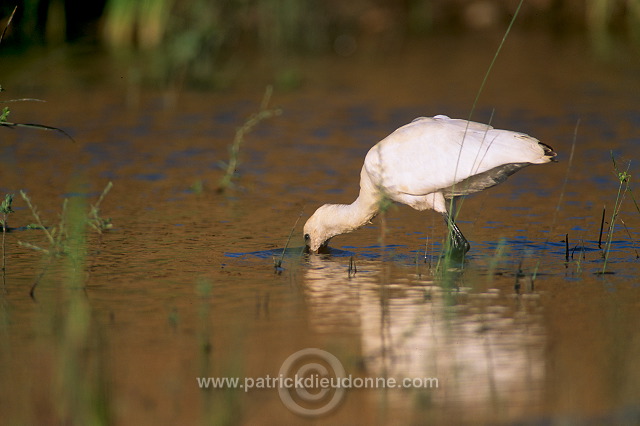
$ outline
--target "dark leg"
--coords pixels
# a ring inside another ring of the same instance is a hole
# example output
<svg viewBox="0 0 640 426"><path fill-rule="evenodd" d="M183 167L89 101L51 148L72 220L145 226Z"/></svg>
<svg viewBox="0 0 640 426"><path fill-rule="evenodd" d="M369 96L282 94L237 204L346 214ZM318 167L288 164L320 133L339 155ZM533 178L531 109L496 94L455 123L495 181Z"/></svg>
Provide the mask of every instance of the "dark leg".
<svg viewBox="0 0 640 426"><path fill-rule="evenodd" d="M452 219L447 212L443 214L443 215L449 229L450 247L452 252L459 255L463 255L470 250L470 245L460 230Z"/></svg>

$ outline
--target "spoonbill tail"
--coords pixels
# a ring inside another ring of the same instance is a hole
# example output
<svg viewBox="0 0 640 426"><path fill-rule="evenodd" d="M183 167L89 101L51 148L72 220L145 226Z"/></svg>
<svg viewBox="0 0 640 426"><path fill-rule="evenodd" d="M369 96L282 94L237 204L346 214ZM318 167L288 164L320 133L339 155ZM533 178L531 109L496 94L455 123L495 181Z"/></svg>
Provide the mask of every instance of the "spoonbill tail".
<svg viewBox="0 0 640 426"><path fill-rule="evenodd" d="M309 250L315 252L326 247L330 239L337 235L353 231L366 224L379 212L382 200L387 199L410 206L419 211L431 209L442 214L450 230L451 249L463 255L471 247L447 210L447 200L477 192L501 183L518 170L532 164L542 164L554 161L556 154L552 148L525 134L512 131L495 129L489 125L438 115L431 118L421 117L398 129L370 149L367 154L361 171L359 197L351 204L326 204L318 208L304 226L304 239Z"/></svg>

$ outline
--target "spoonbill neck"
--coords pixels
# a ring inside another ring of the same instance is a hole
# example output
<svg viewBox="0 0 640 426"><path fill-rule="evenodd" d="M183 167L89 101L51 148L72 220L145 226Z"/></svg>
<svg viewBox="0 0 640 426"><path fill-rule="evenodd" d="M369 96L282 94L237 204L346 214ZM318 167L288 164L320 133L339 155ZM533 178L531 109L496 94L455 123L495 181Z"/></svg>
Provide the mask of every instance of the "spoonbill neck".
<svg viewBox="0 0 640 426"><path fill-rule="evenodd" d="M326 204L317 209L304 226L304 230L306 243L312 251L316 251L322 246L326 245L327 241L334 236L350 232L355 230L366 224L378 213L380 200L377 193L361 189L360 194L356 200L350 204Z"/></svg>
<svg viewBox="0 0 640 426"><path fill-rule="evenodd" d="M362 194L362 192L352 204L330 204L326 205L327 211L332 217L338 229L336 235L352 231L368 223L379 211L380 200L376 197L369 194Z"/></svg>

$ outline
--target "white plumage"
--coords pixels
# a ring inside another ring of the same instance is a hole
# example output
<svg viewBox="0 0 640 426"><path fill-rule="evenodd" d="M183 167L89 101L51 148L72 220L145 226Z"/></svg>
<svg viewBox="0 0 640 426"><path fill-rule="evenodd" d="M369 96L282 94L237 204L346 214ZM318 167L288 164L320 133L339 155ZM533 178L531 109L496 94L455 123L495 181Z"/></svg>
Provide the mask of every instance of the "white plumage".
<svg viewBox="0 0 640 426"><path fill-rule="evenodd" d="M304 226L305 243L312 252L324 247L333 236L352 231L367 223L378 213L380 202L384 197L420 210L432 209L442 214L451 228L452 248L463 253L469 249L469 244L448 214L446 200L480 191L506 180L509 176L525 166L553 161L556 154L552 148L523 133L495 129L489 125L438 115L432 118L421 117L398 129L370 149L365 158L361 173L359 197L350 205L326 204L317 209Z"/></svg>

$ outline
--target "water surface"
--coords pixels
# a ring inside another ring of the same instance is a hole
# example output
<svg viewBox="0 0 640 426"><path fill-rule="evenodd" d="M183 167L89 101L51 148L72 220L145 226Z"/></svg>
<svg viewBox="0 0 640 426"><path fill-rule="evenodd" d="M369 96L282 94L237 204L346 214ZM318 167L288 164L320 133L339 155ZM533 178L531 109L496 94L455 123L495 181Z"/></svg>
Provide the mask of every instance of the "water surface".
<svg viewBox="0 0 640 426"><path fill-rule="evenodd" d="M48 226L58 222L64 197L73 205L93 204L109 180L115 185L102 204L101 214L112 219L113 228L101 235L87 234L87 256L67 256L48 264L39 253L17 242L47 245L41 230L17 230L6 235L6 273L0 308L0 409L7 424L83 423L99 417L115 424L297 424L307 422L340 424L568 422L634 422L640 417L639 253L638 213L629 193L625 194L613 233L606 275L598 242L603 205L610 223L620 184L611 159L612 150L621 171L628 170L635 192L640 121L640 87L638 63L597 62L580 43L513 36L504 49L473 118L534 135L559 152L559 163L523 169L503 184L464 200L458 222L472 246L463 270L438 268L445 227L439 215L398 206L385 213L386 233L379 218L359 231L332 239L333 254L320 256L300 255L302 223L321 203L349 203L357 196L359 172L365 152L377 141L415 117L442 114L466 118L498 41L456 39L427 42L383 58L354 60L332 58L299 60L305 76L301 89L275 92L273 100L284 113L259 125L244 141L236 186L225 193L215 192L235 129L256 109L269 76L246 66L246 82L223 92L184 91L174 98L127 81L128 73L100 57L86 58L86 68L69 68L61 59L13 60L3 84L11 97L41 97L48 102L12 104L14 120L60 126L74 136L74 143L57 134L21 129L1 129L2 192L16 194L9 225L18 228L35 221L17 191L27 191ZM335 355L349 374L359 377L438 378L438 389L353 389L338 408L320 418L301 418L284 405L276 390L201 390L195 377L275 377L286 358L303 348L319 348ZM33 301L28 289L46 266Z"/></svg>

